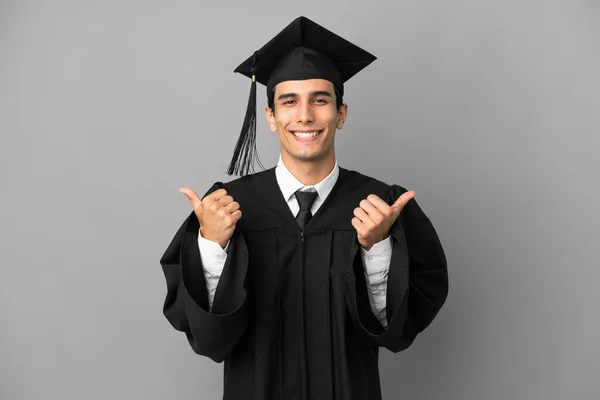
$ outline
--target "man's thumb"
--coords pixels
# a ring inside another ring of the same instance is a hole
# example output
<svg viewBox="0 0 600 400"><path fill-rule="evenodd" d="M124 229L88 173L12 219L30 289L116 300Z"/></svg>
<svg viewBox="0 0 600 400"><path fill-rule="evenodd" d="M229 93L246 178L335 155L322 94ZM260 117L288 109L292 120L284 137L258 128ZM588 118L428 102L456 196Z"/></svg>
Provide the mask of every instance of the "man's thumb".
<svg viewBox="0 0 600 400"><path fill-rule="evenodd" d="M202 202L196 192L191 189L184 187L182 187L178 190L186 196L192 205L193 209L196 211L202 204Z"/></svg>
<svg viewBox="0 0 600 400"><path fill-rule="evenodd" d="M391 207L393 211L396 218L397 218L400 213L410 199L414 198L415 194L417 194L413 191L411 190L402 194Z"/></svg>

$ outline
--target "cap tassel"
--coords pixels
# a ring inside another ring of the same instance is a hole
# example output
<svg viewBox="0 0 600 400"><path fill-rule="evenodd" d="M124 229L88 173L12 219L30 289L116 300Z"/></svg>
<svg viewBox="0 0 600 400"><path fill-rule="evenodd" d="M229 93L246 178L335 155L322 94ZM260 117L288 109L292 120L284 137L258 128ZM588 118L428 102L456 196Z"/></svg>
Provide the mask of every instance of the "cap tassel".
<svg viewBox="0 0 600 400"><path fill-rule="evenodd" d="M242 176L254 172L254 164L255 160L264 169L258 158L258 153L256 147L256 78L253 65L253 71L251 88L246 112L242 128L234 152L233 156L227 171L227 175L237 175Z"/></svg>

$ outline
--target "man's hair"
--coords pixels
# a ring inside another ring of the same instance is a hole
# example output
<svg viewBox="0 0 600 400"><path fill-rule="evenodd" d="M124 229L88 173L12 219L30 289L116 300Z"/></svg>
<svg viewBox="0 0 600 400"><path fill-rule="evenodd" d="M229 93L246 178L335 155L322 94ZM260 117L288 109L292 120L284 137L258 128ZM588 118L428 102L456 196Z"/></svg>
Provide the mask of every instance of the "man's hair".
<svg viewBox="0 0 600 400"><path fill-rule="evenodd" d="M271 89L273 90L267 92L267 95L268 107L275 113L274 104L275 88ZM334 90L336 101L336 111L338 111L343 103L343 99L338 89L334 86Z"/></svg>

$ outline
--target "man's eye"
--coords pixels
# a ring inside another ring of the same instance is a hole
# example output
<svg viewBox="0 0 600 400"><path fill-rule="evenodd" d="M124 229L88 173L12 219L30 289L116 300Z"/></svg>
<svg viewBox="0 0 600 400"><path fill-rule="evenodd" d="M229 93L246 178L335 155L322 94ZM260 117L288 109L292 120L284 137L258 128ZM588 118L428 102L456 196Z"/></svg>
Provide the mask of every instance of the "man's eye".
<svg viewBox="0 0 600 400"><path fill-rule="evenodd" d="M315 102L323 104L325 104L328 102L324 99L315 99Z"/></svg>
<svg viewBox="0 0 600 400"><path fill-rule="evenodd" d="M283 104L291 104L295 101L293 100L288 100L282 103Z"/></svg>

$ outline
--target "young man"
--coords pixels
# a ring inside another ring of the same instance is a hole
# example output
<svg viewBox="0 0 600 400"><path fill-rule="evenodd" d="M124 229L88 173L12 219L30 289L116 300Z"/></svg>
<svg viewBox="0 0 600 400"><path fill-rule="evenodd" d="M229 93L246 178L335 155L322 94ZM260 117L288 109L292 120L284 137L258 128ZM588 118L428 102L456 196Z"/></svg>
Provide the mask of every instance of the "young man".
<svg viewBox="0 0 600 400"><path fill-rule="evenodd" d="M175 329L185 332L194 351L218 362L224 361L224 399L288 400L381 399L378 365L379 346L395 352L408 348L418 334L429 325L445 301L448 289L445 255L432 224L413 198L415 193L337 166L334 147L335 132L343 127L349 109L342 101L344 82L373 61L375 57L306 18L298 18L235 70L252 78L250 104L229 172L242 172L243 177L227 183L216 182L202 199L191 188L180 189L189 199L194 209L179 229L160 261L166 278L168 291L163 312ZM247 175L254 153L256 81L267 86L268 106L265 111L270 130L279 134L281 153L277 167Z"/></svg>

